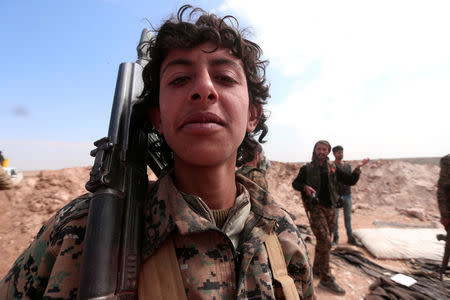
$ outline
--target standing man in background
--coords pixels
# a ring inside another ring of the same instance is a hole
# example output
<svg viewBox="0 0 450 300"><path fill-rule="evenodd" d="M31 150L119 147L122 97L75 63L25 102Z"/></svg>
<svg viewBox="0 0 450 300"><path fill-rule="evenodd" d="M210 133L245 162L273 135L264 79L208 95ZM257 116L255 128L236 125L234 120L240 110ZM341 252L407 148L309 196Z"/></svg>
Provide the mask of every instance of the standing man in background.
<svg viewBox="0 0 450 300"><path fill-rule="evenodd" d="M266 191L268 191L268 185L267 181L265 177L265 170L263 170L259 167L261 163L263 151L261 144L254 140L250 140L253 142L249 143L253 152L253 157L248 157L249 161L240 167L235 173L241 174L245 176L257 184Z"/></svg>
<svg viewBox="0 0 450 300"><path fill-rule="evenodd" d="M351 223L352 208L351 187L342 183L338 182L337 185L337 192L339 197L338 206L336 209L336 220L334 233L333 246L338 244L339 236L338 230L339 208L343 206L344 214L344 221L348 239L348 243L354 245L361 247L363 245L353 237ZM339 145L332 148L334 158L336 159L334 162L337 168L349 174L351 173L351 167L349 163L343 161L344 154L342 146Z"/></svg>
<svg viewBox="0 0 450 300"><path fill-rule="evenodd" d="M335 223L336 204L338 199L337 188L337 183L340 182L349 185L355 185L359 179L360 168L366 164L369 159L362 160L351 174L338 169L333 163L329 161L328 156L331 151L331 145L326 140L320 140L315 144L313 152L312 162L302 166L296 178L292 183L293 188L301 192L303 202L310 224L312 230L316 238L315 254L313 266L313 274L320 277L320 281L319 286L331 292L341 295L345 294L345 290L338 285L332 275L329 263L330 259L331 243L331 235L334 231Z"/></svg>
<svg viewBox="0 0 450 300"><path fill-rule="evenodd" d="M438 240L441 240L441 238L446 241L443 258L441 266L440 275L440 280L443 281L443 275L447 269L450 253L450 191L450 153L440 159L440 173L438 183L437 197L438 203L438 207L440 212L441 218L440 220L446 231L446 235L437 235Z"/></svg>
<svg viewBox="0 0 450 300"><path fill-rule="evenodd" d="M438 182L438 186L437 195L438 205L441 216L441 222L445 228L448 235L450 230L450 154L449 154L441 158L440 163L440 174Z"/></svg>

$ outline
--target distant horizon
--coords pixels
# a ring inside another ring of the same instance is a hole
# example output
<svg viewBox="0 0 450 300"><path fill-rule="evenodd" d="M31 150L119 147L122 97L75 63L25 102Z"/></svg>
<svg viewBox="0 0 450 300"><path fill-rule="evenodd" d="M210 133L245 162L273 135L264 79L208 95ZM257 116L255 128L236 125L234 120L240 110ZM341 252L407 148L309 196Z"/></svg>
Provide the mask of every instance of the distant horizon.
<svg viewBox="0 0 450 300"><path fill-rule="evenodd" d="M404 161L417 164L428 164L439 165L439 160L442 158L435 156L431 157L427 157L413 157L391 158L377 158L371 159L371 161L382 160L395 160ZM57 171L58 170L74 168L79 168L92 167L93 163L92 164L82 165L75 165L66 167L56 168L52 168L32 169L24 170L16 168L19 171L24 173L31 172L37 172L45 170ZM269 159L270 162L286 163L303 164L310 161L285 161L273 160ZM359 161L359 159L344 159L344 161L355 162ZM330 160L334 160L334 158L330 157Z"/></svg>
<svg viewBox="0 0 450 300"><path fill-rule="evenodd" d="M9 165L19 170L55 170L83 166L90 166L94 163L94 158L90 156L90 151L95 148L93 142L61 141L46 141L30 139L26 141L18 140L5 140L1 142L0 149L5 157L9 159ZM401 153L389 155L382 155L386 150L380 152L376 151L377 147L357 144L347 146L347 143L338 143L344 147L344 160L353 161L361 160L367 157L371 159L407 159L430 158L439 158L445 156L450 152L444 153L424 155L420 155L419 151L410 155L405 155ZM313 147L316 140L305 145L301 148L296 149L282 148L273 148L274 145L270 141L262 145L267 158L272 161L300 163L310 161ZM334 159L331 152L329 158ZM358 147L361 149L354 149Z"/></svg>

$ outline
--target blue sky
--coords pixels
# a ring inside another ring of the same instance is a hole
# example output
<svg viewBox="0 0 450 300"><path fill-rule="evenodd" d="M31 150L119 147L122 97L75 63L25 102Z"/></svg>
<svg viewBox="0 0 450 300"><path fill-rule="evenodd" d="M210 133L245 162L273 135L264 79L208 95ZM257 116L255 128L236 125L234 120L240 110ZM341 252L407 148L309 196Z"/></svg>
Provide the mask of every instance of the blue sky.
<svg viewBox="0 0 450 300"><path fill-rule="evenodd" d="M446 1L283 1L250 0L246 1L227 0L223 1L192 1L188 2L220 15L233 14L239 19L241 26L250 27L253 33L251 37L259 43L264 51L264 57L270 60L267 76L271 84L269 135L265 150L270 159L282 161L304 161L309 160L313 144L319 139L328 139L333 145L343 144L347 159L431 156L442 156L450 152L449 124L450 96L450 42L447 38L450 34L450 4ZM10 165L22 170L51 169L92 164L89 153L93 141L107 134L108 124L118 67L121 62L134 61L141 30L148 25L147 19L156 27L186 1L142 1L122 0L60 1L19 1L5 0L0 2L0 69L0 149L10 158Z"/></svg>

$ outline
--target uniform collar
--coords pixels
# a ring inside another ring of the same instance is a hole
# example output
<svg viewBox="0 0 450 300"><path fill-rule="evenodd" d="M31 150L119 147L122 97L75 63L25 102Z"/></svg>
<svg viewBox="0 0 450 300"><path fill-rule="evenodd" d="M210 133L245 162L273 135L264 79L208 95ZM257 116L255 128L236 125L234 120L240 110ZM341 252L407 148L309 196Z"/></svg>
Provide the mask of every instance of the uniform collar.
<svg viewBox="0 0 450 300"><path fill-rule="evenodd" d="M144 205L144 214L143 219L144 225L143 256L144 260L151 255L158 246L162 242L169 236L171 232L176 230L180 234L186 234L211 230L217 230L209 209L203 201L197 197L190 195L183 197L182 193L175 187L171 176L172 172L169 172L155 183L149 193ZM258 226L265 232L269 233L274 227L276 222L286 214L267 192L260 187L254 182L239 174L236 174L236 179L238 190L238 196L230 214L235 210L249 202L253 215L260 216L261 220Z"/></svg>

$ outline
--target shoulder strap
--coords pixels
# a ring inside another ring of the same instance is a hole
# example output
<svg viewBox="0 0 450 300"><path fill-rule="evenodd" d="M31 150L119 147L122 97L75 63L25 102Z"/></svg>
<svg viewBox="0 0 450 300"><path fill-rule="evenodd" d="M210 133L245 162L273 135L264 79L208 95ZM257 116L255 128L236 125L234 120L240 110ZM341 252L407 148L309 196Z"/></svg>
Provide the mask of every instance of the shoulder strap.
<svg viewBox="0 0 450 300"><path fill-rule="evenodd" d="M299 295L296 288L294 281L288 274L283 252L277 236L273 230L265 242L274 279L280 283L286 300L299 300Z"/></svg>
<svg viewBox="0 0 450 300"><path fill-rule="evenodd" d="M172 237L168 237L160 246L156 251L143 265L140 272L138 288L138 298L141 300L165 299L176 300L186 300L187 298L185 293L184 286L175 251L175 248Z"/></svg>
<svg viewBox="0 0 450 300"><path fill-rule="evenodd" d="M162 299L166 299L183 300L187 299L178 263L172 238L170 236L145 263L140 272L138 288L139 299L143 300ZM265 242L274 279L280 283L286 300L299 300L299 296L294 281L288 274L286 264L280 243L276 235L273 231Z"/></svg>

